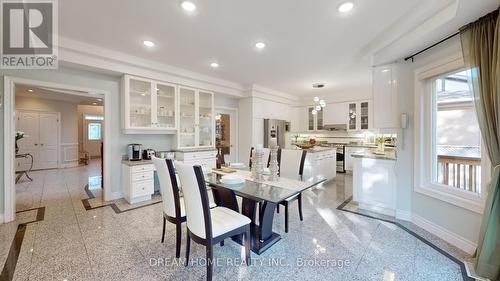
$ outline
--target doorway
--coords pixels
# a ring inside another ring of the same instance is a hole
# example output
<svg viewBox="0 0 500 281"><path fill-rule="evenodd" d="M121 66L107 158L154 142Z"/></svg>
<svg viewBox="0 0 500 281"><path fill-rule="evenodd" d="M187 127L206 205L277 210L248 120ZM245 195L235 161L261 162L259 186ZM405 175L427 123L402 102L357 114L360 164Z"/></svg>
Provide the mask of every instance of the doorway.
<svg viewBox="0 0 500 281"><path fill-rule="evenodd" d="M226 162L233 163L238 161L238 146L237 148L238 141L237 137L238 135L237 128L238 120L238 112L236 108L215 108L216 132L216 146L221 152Z"/></svg>
<svg viewBox="0 0 500 281"><path fill-rule="evenodd" d="M110 164L106 156L109 152L108 145L103 143L105 136L109 134L104 117L105 108L109 110L109 106L104 102L108 93L103 91L66 85L5 76L4 81L5 100L4 107L4 162L4 185L5 189L4 206L4 222L15 220L15 212L30 208L31 204L38 204L45 191L55 192L55 190L44 190L44 188L55 188L54 183L64 186L80 186L78 176L80 172L95 174L88 176L88 186L97 185L97 180L105 186L109 186L109 177L101 171L108 169ZM92 131L87 133L91 137L88 147L97 146L96 159L88 166L80 166L81 152L79 142L79 122L77 105L100 105L102 114L96 122L87 122ZM109 188L105 188L102 193L103 199L110 198ZM69 184L60 184L60 180L68 180Z"/></svg>

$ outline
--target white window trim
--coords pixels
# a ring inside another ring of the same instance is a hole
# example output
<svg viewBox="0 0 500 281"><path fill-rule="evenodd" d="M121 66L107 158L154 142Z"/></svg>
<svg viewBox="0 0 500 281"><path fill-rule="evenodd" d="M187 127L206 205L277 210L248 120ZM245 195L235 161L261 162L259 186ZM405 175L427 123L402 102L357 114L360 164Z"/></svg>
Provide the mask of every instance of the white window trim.
<svg viewBox="0 0 500 281"><path fill-rule="evenodd" d="M427 95L432 92L432 84L429 79L466 67L461 52L420 68L415 71L415 138L414 161L414 191L440 200L472 211L481 214L483 213L488 184L490 179L490 169L491 165L483 153L481 167L482 165L482 192L480 196L458 189L452 189L447 186L435 183L432 180L431 169L428 168L428 163L431 163L432 155L427 152L431 151L432 143L430 136L432 130L427 130L433 126L432 122L431 105L432 100Z"/></svg>

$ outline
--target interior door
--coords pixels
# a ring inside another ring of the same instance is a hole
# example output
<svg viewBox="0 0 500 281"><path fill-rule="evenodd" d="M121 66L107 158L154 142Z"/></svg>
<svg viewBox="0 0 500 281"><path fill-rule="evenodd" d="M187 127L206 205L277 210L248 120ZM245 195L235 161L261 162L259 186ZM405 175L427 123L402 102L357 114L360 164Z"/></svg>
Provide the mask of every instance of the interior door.
<svg viewBox="0 0 500 281"><path fill-rule="evenodd" d="M34 164L33 168L36 169L38 159L39 159L38 151L39 143L39 113L33 112L18 112L18 116L16 124L16 130L24 132L24 138L18 141L19 154L29 153L33 156ZM23 158L16 158L16 171L21 171L29 169L31 163L31 159Z"/></svg>
<svg viewBox="0 0 500 281"><path fill-rule="evenodd" d="M46 169L57 168L58 164L58 140L59 118L57 113L40 113L39 124L39 154L38 169Z"/></svg>

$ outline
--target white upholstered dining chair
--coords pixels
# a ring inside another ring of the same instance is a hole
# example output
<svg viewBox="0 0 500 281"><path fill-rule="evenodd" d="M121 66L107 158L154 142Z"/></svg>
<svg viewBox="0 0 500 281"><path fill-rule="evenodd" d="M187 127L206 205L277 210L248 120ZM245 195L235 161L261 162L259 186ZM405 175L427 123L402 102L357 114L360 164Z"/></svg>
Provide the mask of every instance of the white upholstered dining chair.
<svg viewBox="0 0 500 281"><path fill-rule="evenodd" d="M265 165L263 166L268 167L270 159L269 160L270 154L270 149L268 148L263 148L264 156L263 154L263 158ZM255 151L254 147L252 147L250 151L249 167L251 168L252 166L252 159L254 155Z"/></svg>
<svg viewBox="0 0 500 281"><path fill-rule="evenodd" d="M163 243L165 238L166 224L167 220L176 225L176 257L180 258L181 236L181 224L186 221L184 201L179 192L179 186L172 160L168 159L159 158L152 156L152 160L155 166L159 181L160 191L162 198L163 222L163 228L161 242Z"/></svg>
<svg viewBox="0 0 500 281"><path fill-rule="evenodd" d="M229 237L238 236L242 236L244 243L246 264L249 265L250 261L250 224L251 220L247 217L230 209L223 207L217 207L210 209L206 185L201 166L194 166L176 162L176 169L183 187L184 200L186 209L187 229L186 258L186 266L188 265L190 250L190 239L194 240L196 243L204 245L206 249L207 280L212 280L213 268L213 245L218 243Z"/></svg>
<svg viewBox="0 0 500 281"><path fill-rule="evenodd" d="M304 164L307 152L306 150L281 149L279 153L279 169L280 177L292 179L297 180L302 180ZM303 221L302 206L302 193L299 193L280 202L277 207L277 211L279 214L279 204L284 205L285 209L285 232L288 233L289 216L288 211L289 204L297 199L298 203L299 217L301 221Z"/></svg>

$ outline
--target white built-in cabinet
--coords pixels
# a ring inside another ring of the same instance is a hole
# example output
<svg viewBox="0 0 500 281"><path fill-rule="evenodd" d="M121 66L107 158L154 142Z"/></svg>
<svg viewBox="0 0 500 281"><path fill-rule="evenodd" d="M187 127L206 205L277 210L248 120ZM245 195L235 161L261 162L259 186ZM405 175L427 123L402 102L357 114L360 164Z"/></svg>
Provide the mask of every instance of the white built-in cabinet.
<svg viewBox="0 0 500 281"><path fill-rule="evenodd" d="M122 127L125 133L131 134L135 133L148 134L171 134L176 133L177 127L177 91L178 87L174 84L165 83L148 79L124 75L122 82L122 88L124 93L122 96L122 111L123 115L122 122Z"/></svg>
<svg viewBox="0 0 500 281"><path fill-rule="evenodd" d="M214 101L214 97L213 93L206 91L180 86L179 89L179 111L180 115L179 130L177 140L177 147L180 149L184 148L205 147L214 147L215 134Z"/></svg>
<svg viewBox="0 0 500 281"><path fill-rule="evenodd" d="M306 108L307 112L307 119L306 130L309 131L314 131L323 130L324 121L323 116L324 116L324 112L323 110L319 111L315 114L311 114L314 109L314 107L308 107Z"/></svg>
<svg viewBox="0 0 500 281"><path fill-rule="evenodd" d="M347 131L359 131L368 130L372 129L372 115L371 102L367 100L363 101L349 102L347 104L347 110L346 114L347 118Z"/></svg>
<svg viewBox="0 0 500 281"><path fill-rule="evenodd" d="M125 134L177 134L176 143L178 149L189 148L206 148L215 146L214 94L208 91L181 85L128 75L124 75L122 79L122 127Z"/></svg>
<svg viewBox="0 0 500 281"><path fill-rule="evenodd" d="M392 65L385 66L373 67L373 83L372 87L373 93L373 108L375 113L373 122L376 129L393 129L399 127L399 118L397 88L397 75L396 68Z"/></svg>
<svg viewBox="0 0 500 281"><path fill-rule="evenodd" d="M324 109L323 107L324 113L324 124L326 125L339 124L346 124L347 122L347 108L345 103L331 103L333 104L328 104Z"/></svg>

